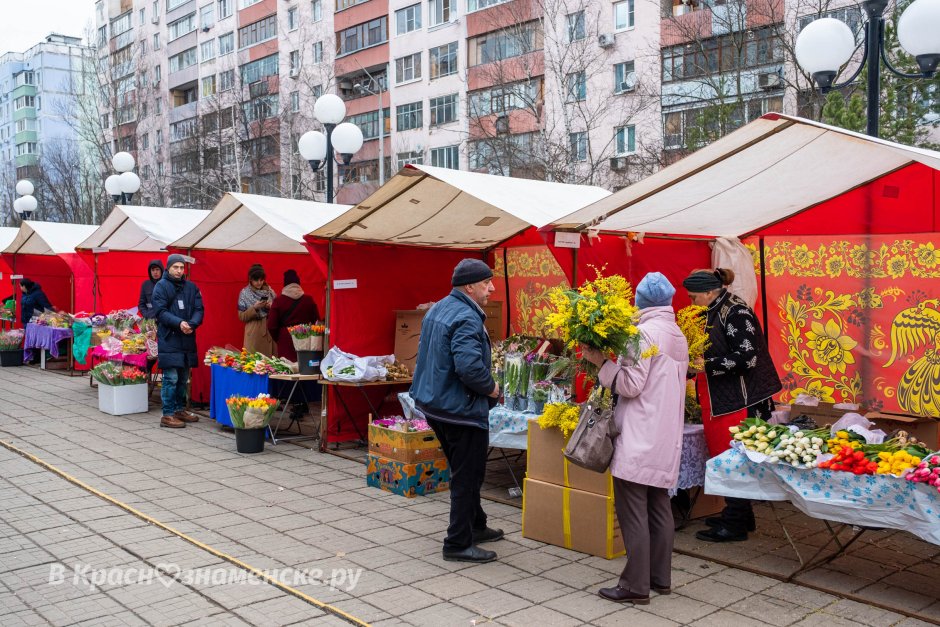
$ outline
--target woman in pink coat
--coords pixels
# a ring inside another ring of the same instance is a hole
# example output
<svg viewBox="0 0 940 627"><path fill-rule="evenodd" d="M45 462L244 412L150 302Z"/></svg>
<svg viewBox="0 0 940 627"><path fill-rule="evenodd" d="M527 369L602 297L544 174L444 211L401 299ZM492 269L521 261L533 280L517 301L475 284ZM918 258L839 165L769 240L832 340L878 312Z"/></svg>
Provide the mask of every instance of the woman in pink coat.
<svg viewBox="0 0 940 627"><path fill-rule="evenodd" d="M676 323L671 302L676 290L661 273L649 273L636 288L636 304L640 309L641 351L656 345L659 353L648 359L621 357L618 364L609 360L598 350L582 345L582 358L600 367L599 383L617 394L615 419L620 430L610 468L613 477L615 506L627 553L627 563L616 586L599 590L599 595L612 601L648 605L650 588L660 594L669 594L671 590L671 558L674 534L674 524L668 490L677 483L681 455L688 349L687 341Z"/></svg>

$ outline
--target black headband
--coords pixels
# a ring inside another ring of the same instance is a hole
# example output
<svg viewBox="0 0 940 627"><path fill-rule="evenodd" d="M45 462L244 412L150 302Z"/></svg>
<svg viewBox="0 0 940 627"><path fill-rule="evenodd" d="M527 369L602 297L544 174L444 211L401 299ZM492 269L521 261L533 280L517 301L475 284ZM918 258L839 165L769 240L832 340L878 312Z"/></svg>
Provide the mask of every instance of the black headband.
<svg viewBox="0 0 940 627"><path fill-rule="evenodd" d="M683 286L687 291L696 293L707 292L723 288L723 283L718 272L710 272L704 271L702 272L696 272L692 274L683 281Z"/></svg>

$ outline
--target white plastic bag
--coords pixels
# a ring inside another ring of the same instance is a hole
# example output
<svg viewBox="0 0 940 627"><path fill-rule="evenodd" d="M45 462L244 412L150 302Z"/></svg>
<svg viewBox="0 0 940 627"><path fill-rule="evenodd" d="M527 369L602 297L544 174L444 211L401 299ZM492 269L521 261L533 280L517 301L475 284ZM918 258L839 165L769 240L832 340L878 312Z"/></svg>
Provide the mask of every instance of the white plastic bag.
<svg viewBox="0 0 940 627"><path fill-rule="evenodd" d="M321 371L327 380L353 382L368 382L386 379L387 374L386 364L394 363L394 355L360 357L343 351L337 347L332 347L321 362Z"/></svg>

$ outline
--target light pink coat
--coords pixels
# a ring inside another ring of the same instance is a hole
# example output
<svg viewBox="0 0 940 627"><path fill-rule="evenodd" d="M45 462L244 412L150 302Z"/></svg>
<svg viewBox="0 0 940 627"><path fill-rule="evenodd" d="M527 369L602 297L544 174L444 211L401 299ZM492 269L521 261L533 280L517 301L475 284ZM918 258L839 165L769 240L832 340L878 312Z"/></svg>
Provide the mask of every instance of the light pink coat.
<svg viewBox="0 0 940 627"><path fill-rule="evenodd" d="M644 351L651 345L658 347L659 353L651 358L641 359L635 364L632 359L621 358L618 364L607 360L600 370L599 377L601 384L619 395L615 419L620 430L610 468L614 477L636 483L661 488L673 488L678 478L682 444L688 349L687 341L676 323L672 306L643 308L638 326L642 334L642 347Z"/></svg>

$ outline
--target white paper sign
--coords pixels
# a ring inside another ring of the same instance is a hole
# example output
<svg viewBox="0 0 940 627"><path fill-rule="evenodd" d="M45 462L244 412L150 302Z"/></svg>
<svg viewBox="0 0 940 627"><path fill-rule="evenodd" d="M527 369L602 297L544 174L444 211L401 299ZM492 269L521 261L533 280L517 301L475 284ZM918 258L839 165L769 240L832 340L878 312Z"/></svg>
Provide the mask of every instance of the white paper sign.
<svg viewBox="0 0 940 627"><path fill-rule="evenodd" d="M344 280L334 280L333 285L333 289L353 289L358 287L357 279L346 279Z"/></svg>
<svg viewBox="0 0 940 627"><path fill-rule="evenodd" d="M109 252L109 248L107 247L92 247L92 252L96 254L105 253Z"/></svg>
<svg viewBox="0 0 940 627"><path fill-rule="evenodd" d="M186 255L181 255L186 263L190 264L194 264L196 263L196 259L194 257Z"/></svg>
<svg viewBox="0 0 940 627"><path fill-rule="evenodd" d="M555 246L559 248L571 248L575 249L580 248L580 233L564 232L555 232Z"/></svg>
<svg viewBox="0 0 940 627"><path fill-rule="evenodd" d="M24 278L24 275L20 274L14 274L10 276L11 280L20 280Z"/></svg>

